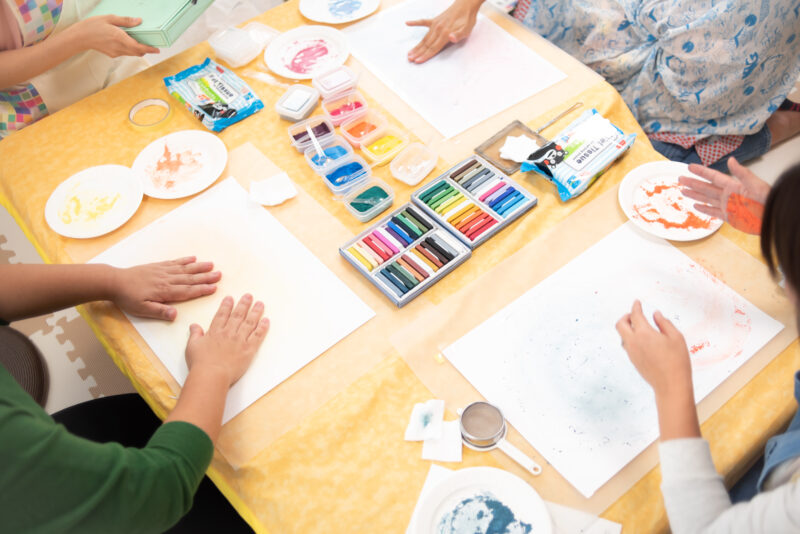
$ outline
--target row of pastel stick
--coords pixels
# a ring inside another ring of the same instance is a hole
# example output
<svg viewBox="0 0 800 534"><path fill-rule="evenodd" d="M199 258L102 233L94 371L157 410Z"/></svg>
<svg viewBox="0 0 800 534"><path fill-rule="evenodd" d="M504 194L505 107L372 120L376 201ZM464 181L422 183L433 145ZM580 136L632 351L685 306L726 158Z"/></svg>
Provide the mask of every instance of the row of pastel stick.
<svg viewBox="0 0 800 534"><path fill-rule="evenodd" d="M445 230L434 226L429 219L409 204L388 217L342 249L383 286L394 294L398 303L406 296L421 285L428 285L450 270L448 267L458 259L466 259L467 250L459 250L439 234Z"/></svg>
<svg viewBox="0 0 800 534"><path fill-rule="evenodd" d="M414 195L415 200L425 207L431 215L440 219L449 225L466 238L466 242L475 246L497 232L503 226L535 205L537 200L524 193L520 187L503 174L476 157L471 157L435 181L428 187Z"/></svg>
<svg viewBox="0 0 800 534"><path fill-rule="evenodd" d="M478 159L473 158L451 173L448 177L500 216L505 218L523 205L528 198L518 189L504 179L505 175L493 172L489 167L483 165Z"/></svg>
<svg viewBox="0 0 800 534"><path fill-rule="evenodd" d="M459 189L446 180L442 179L427 190L419 194L419 200L468 239L473 242L498 222L496 218L482 208Z"/></svg>

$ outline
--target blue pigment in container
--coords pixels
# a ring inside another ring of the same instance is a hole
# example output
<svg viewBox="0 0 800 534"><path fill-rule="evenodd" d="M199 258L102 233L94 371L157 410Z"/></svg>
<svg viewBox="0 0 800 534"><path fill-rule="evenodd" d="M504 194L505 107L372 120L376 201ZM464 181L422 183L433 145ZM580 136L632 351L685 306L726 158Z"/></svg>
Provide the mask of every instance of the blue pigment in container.
<svg viewBox="0 0 800 534"><path fill-rule="evenodd" d="M340 186L360 177L364 175L364 165L363 165L357 161L353 161L336 168L336 169L326 175L327 180L336 186Z"/></svg>
<svg viewBox="0 0 800 534"><path fill-rule="evenodd" d="M339 145L326 148L323 151L326 157L333 160L337 159L347 154L349 152L342 146L337 146ZM317 154L312 157L311 160L315 165L320 165L320 156Z"/></svg>

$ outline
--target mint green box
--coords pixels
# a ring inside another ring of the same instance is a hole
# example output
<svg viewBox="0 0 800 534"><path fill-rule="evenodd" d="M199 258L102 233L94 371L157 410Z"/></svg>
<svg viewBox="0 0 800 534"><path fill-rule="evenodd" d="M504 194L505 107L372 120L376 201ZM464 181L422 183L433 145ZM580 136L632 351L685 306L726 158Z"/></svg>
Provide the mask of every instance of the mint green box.
<svg viewBox="0 0 800 534"><path fill-rule="evenodd" d="M167 47L173 44L200 15L212 4L214 0L102 0L87 16L108 15L115 15L142 18L142 24L133 28L123 28L127 33L140 43L156 47Z"/></svg>

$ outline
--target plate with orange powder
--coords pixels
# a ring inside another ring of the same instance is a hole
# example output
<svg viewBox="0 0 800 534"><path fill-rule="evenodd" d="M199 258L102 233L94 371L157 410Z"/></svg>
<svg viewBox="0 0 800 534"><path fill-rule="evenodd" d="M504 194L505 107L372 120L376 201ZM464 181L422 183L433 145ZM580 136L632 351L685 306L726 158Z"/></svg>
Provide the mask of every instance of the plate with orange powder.
<svg viewBox="0 0 800 534"><path fill-rule="evenodd" d="M691 241L704 238L716 232L721 226L723 221L697 211L693 206L695 202L682 194L682 186L678 183L681 176L698 177L689 171L686 164L668 161L645 163L629 172L620 184L618 197L620 205L628 218L640 228L651 234L664 239L675 241Z"/></svg>
<svg viewBox="0 0 800 534"><path fill-rule="evenodd" d="M146 195L154 198L165 199L177 199L196 194L213 184L223 172L227 163L227 150L225 144L215 135L201 130L187 130L171 133L152 142L140 152L132 166L133 172L141 179Z"/></svg>

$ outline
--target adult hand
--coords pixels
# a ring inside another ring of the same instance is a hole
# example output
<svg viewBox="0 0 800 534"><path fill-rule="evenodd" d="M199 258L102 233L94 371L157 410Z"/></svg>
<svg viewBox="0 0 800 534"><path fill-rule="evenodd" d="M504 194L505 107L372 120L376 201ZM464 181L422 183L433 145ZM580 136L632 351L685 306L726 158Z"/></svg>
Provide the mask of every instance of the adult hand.
<svg viewBox="0 0 800 534"><path fill-rule="evenodd" d="M221 278L221 273L213 270L213 262L197 262L195 257L186 257L175 260L137 266L126 269L116 269L114 279L111 299L123 310L135 316L173 321L177 314L177 310L167 304L185 301L212 294L216 291L216 284Z"/></svg>
<svg viewBox="0 0 800 534"><path fill-rule="evenodd" d="M695 164L689 165L689 170L705 180L682 176L679 180L682 186L684 195L698 202L694 206L698 211L724 220L741 231L752 234L759 234L763 215L764 204L769 193L770 185L762 180L731 157L728 161L728 167L732 176Z"/></svg>
<svg viewBox="0 0 800 534"><path fill-rule="evenodd" d="M456 0L449 8L435 18L415 20L406 22L407 26L423 26L429 28L428 32L420 43L409 52L408 56L409 62L423 63L439 53L447 44L460 42L469 36L476 22L478 12L483 0Z"/></svg>
<svg viewBox="0 0 800 534"><path fill-rule="evenodd" d="M69 27L65 32L71 32L85 49L93 49L113 58L124 56L142 56L148 53L158 53L159 49L139 43L122 29L138 26L141 22L142 18L126 17L111 15L102 15L85 19Z"/></svg>
<svg viewBox="0 0 800 534"><path fill-rule="evenodd" d="M685 393L692 388L691 362L685 339L675 326L658 311L653 316L658 329L652 327L643 314L641 303L637 300L633 305L631 312L622 317L615 325L622 339L622 344L632 362L641 375L652 386L657 399L669 397L675 391Z"/></svg>
<svg viewBox="0 0 800 534"><path fill-rule="evenodd" d="M263 302L258 301L253 304L253 297L246 293L235 307L233 298L229 296L224 298L206 333L197 323L190 326L190 336L186 350L186 360L190 371L195 368L203 368L223 375L231 386L244 374L265 338L269 328L269 320L262 317L264 310Z"/></svg>

